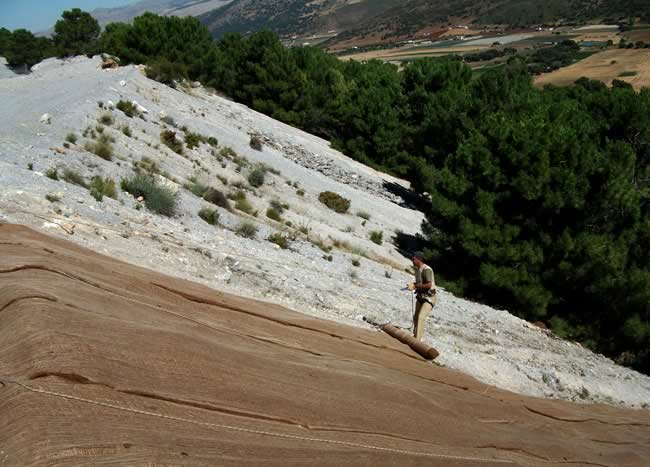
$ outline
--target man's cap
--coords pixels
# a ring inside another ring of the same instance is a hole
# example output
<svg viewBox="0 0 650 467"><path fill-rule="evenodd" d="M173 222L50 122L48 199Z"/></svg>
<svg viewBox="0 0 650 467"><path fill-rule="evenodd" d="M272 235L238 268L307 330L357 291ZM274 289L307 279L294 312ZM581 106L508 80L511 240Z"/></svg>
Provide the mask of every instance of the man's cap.
<svg viewBox="0 0 650 467"><path fill-rule="evenodd" d="M412 257L418 258L423 260L424 259L424 255L422 251L415 251L414 253L413 251Z"/></svg>

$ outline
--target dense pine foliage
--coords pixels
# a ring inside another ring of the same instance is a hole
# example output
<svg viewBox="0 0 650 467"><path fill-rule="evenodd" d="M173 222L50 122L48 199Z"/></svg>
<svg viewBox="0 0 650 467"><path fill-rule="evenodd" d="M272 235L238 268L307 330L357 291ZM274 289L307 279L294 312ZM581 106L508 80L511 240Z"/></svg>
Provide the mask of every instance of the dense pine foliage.
<svg viewBox="0 0 650 467"><path fill-rule="evenodd" d="M93 51L96 45L96 41L100 33L100 28L97 21L89 13L81 11L79 8L75 8L64 12L61 20L57 21L54 28L55 32L53 38L54 42L58 49L58 53L62 56L72 56L87 53Z"/></svg>
<svg viewBox="0 0 650 467"><path fill-rule="evenodd" d="M624 82L616 82L612 88L583 78L574 87L534 89L526 66L516 59L506 66L477 75L459 60L423 59L406 65L402 71L381 62L343 62L315 48L286 49L272 33L262 32L249 36L229 35L213 43L208 32L196 19L143 15L130 24L110 24L99 39L99 50L117 55L125 62L147 62L151 73L171 84L180 77L195 78L262 112L326 138L349 156L408 178L420 192L430 193L425 227L428 257L444 285L455 292L507 309L525 318L548 321L556 332L575 339L647 373L650 355L650 213L650 89L636 92Z"/></svg>
<svg viewBox="0 0 650 467"><path fill-rule="evenodd" d="M39 38L34 36L31 32L24 29L18 29L12 32L4 28L0 28L0 56L6 57L9 66L17 68L24 67L30 68L44 59L55 55L55 50L52 41L46 38Z"/></svg>
<svg viewBox="0 0 650 467"><path fill-rule="evenodd" d="M91 54L97 50L97 39L100 33L100 28L97 21L88 13L75 8L64 12L61 20L57 21L54 34L52 38L34 36L31 32L24 29L18 29L12 32L4 28L0 28L0 56L4 56L10 66L18 69L22 67L29 68L46 58L56 56L63 57L84 54Z"/></svg>

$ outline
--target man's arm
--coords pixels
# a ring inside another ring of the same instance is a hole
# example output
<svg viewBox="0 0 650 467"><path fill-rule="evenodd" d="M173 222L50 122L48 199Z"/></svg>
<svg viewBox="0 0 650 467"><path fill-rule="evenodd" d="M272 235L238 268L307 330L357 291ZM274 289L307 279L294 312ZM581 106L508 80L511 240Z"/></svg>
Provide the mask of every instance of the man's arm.
<svg viewBox="0 0 650 467"><path fill-rule="evenodd" d="M428 290L432 288L433 283L430 281L431 282L421 283L422 284L417 283L415 284L415 288L419 290Z"/></svg>

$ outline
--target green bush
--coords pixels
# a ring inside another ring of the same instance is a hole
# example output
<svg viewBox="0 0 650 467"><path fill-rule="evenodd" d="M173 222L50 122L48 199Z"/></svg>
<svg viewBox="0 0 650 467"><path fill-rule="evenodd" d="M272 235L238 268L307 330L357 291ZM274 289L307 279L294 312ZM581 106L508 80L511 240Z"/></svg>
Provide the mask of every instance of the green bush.
<svg viewBox="0 0 650 467"><path fill-rule="evenodd" d="M228 199L222 192L211 187L209 187L203 196L204 200L232 212L232 208Z"/></svg>
<svg viewBox="0 0 650 467"><path fill-rule="evenodd" d="M263 147L262 139L258 136L255 135L250 138L250 147L258 151L262 151Z"/></svg>
<svg viewBox="0 0 650 467"><path fill-rule="evenodd" d="M353 258L351 262L353 266L358 267L360 266L360 260L356 258Z"/></svg>
<svg viewBox="0 0 650 467"><path fill-rule="evenodd" d="M248 176L248 181L250 185L256 188L260 187L264 184L265 180L265 171L262 167L257 167L251 171Z"/></svg>
<svg viewBox="0 0 650 467"><path fill-rule="evenodd" d="M46 194L45 197L45 199L52 203L60 201L61 199L58 195L54 194Z"/></svg>
<svg viewBox="0 0 650 467"><path fill-rule="evenodd" d="M277 211L278 211L279 214L283 214L283 213L285 209L289 209L289 205L285 203L283 203L276 199L275 199L270 202L270 206Z"/></svg>
<svg viewBox="0 0 650 467"><path fill-rule="evenodd" d="M101 202L104 196L111 197L109 198L117 199L117 195L116 186L114 180L108 178L103 178L99 176L96 176L91 179L90 188L90 193L97 201Z"/></svg>
<svg viewBox="0 0 650 467"><path fill-rule="evenodd" d="M331 209L338 213L342 214L347 212L350 206L350 200L342 197L336 193L329 191L321 192L319 196L319 201Z"/></svg>
<svg viewBox="0 0 650 467"><path fill-rule="evenodd" d="M59 180L58 171L58 169L54 167L52 167L47 170L45 174L47 177L53 180Z"/></svg>
<svg viewBox="0 0 650 467"><path fill-rule="evenodd" d="M65 140L70 143L75 145L78 139L77 135L74 133L68 133L66 136Z"/></svg>
<svg viewBox="0 0 650 467"><path fill-rule="evenodd" d="M216 210L208 208L203 208L198 213L199 217L209 224L214 225L218 223L219 218L219 214Z"/></svg>
<svg viewBox="0 0 650 467"><path fill-rule="evenodd" d="M303 196L305 195L305 191L302 189L298 189L296 192L297 195L299 196Z"/></svg>
<svg viewBox="0 0 650 467"><path fill-rule="evenodd" d="M245 199L247 198L246 192L240 189L234 192L230 192L228 195L228 198L235 201ZM237 184L233 184L233 186L238 186Z"/></svg>
<svg viewBox="0 0 650 467"><path fill-rule="evenodd" d="M370 240L378 245L384 244L383 243L383 231L371 231L369 236Z"/></svg>
<svg viewBox="0 0 650 467"><path fill-rule="evenodd" d="M113 141L111 137L106 135L102 134L97 141L93 142L87 142L84 147L84 149L96 155L105 160L110 161L112 160L114 154L113 149L111 142Z"/></svg>
<svg viewBox="0 0 650 467"><path fill-rule="evenodd" d="M97 135L95 131L92 127L88 126L82 133L83 137L92 139L96 139Z"/></svg>
<svg viewBox="0 0 650 467"><path fill-rule="evenodd" d="M288 237L279 233L276 232L268 237L268 241L275 244L279 246L283 249L288 249L290 245L290 241Z"/></svg>
<svg viewBox="0 0 650 467"><path fill-rule="evenodd" d="M267 209L266 214L267 217L278 222L282 222L283 220L279 211L274 208L271 207Z"/></svg>
<svg viewBox="0 0 650 467"><path fill-rule="evenodd" d="M134 198L143 197L146 205L149 210L165 216L174 216L177 202L177 195L170 189L166 187L160 186L154 177L147 175L139 174L127 179L122 179L121 184L122 189L131 194Z"/></svg>
<svg viewBox="0 0 650 467"><path fill-rule="evenodd" d="M176 81L186 79L188 78L188 71L187 66L180 61L171 61L164 57L158 57L150 62L145 69L146 76L149 78L170 86L174 87Z"/></svg>
<svg viewBox="0 0 650 467"><path fill-rule="evenodd" d="M135 163L135 169L136 173L140 173L142 171L146 172L153 175L160 173L160 169L158 163L148 157L143 157L141 160Z"/></svg>
<svg viewBox="0 0 650 467"><path fill-rule="evenodd" d="M244 221L237 227L236 233L246 238L253 238L256 236L258 229L256 225L248 221Z"/></svg>
<svg viewBox="0 0 650 467"><path fill-rule="evenodd" d="M358 211L357 214L357 216L367 221L368 220L370 220L370 216L371 217L369 213L362 211Z"/></svg>
<svg viewBox="0 0 650 467"><path fill-rule="evenodd" d="M132 133L130 127L126 124L121 127L121 129L122 133L126 136L130 138L132 137Z"/></svg>
<svg viewBox="0 0 650 467"><path fill-rule="evenodd" d="M197 147L202 143L207 143L207 138L202 135L188 131L185 136L185 143L188 149L193 149Z"/></svg>
<svg viewBox="0 0 650 467"><path fill-rule="evenodd" d="M232 160L240 169L246 167L250 166L250 163L245 157L237 156L232 159Z"/></svg>
<svg viewBox="0 0 650 467"><path fill-rule="evenodd" d="M232 159L238 157L237 153L230 147L223 147L220 151L220 155L227 158Z"/></svg>
<svg viewBox="0 0 650 467"><path fill-rule="evenodd" d="M132 102L121 100L117 103L116 108L124 113L127 117L132 118L135 116L140 116L136 106Z"/></svg>
<svg viewBox="0 0 650 467"><path fill-rule="evenodd" d="M98 120L101 123L107 126L109 126L113 125L114 121L113 115L112 114L107 112L101 115Z"/></svg>
<svg viewBox="0 0 650 467"><path fill-rule="evenodd" d="M218 146L218 139L212 136L209 136L205 141L205 142L214 148L217 148Z"/></svg>
<svg viewBox="0 0 650 467"><path fill-rule="evenodd" d="M165 130L160 133L161 142L177 154L182 155L183 153L183 143L176 138L176 132L169 130Z"/></svg>
<svg viewBox="0 0 650 467"><path fill-rule="evenodd" d="M254 215L254 211L253 207L247 199L243 198L244 199L237 199L235 203L235 208L240 211L251 215Z"/></svg>
<svg viewBox="0 0 650 467"><path fill-rule="evenodd" d="M86 188L88 187L82 175L75 171L71 169L66 168L61 178L66 182Z"/></svg>
<svg viewBox="0 0 650 467"><path fill-rule="evenodd" d="M161 118L160 120L168 125L176 128L177 126L175 120L170 116L166 115L162 117Z"/></svg>
<svg viewBox="0 0 650 467"><path fill-rule="evenodd" d="M200 198L204 197L210 187L199 182L196 177L192 177L189 179L190 183L186 184L185 187L187 189L191 192L196 196Z"/></svg>
<svg viewBox="0 0 650 467"><path fill-rule="evenodd" d="M235 201L235 207L236 209L251 215L257 215L247 198L246 192L242 190L237 190L237 191L228 195L228 199L229 198Z"/></svg>

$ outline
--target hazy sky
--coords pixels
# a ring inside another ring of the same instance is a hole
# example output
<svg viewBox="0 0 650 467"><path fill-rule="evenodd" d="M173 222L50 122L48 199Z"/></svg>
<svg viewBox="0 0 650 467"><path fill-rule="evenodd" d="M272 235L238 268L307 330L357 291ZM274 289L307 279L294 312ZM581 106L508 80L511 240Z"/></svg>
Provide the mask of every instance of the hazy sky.
<svg viewBox="0 0 650 467"><path fill-rule="evenodd" d="M136 0L0 0L0 27L4 27L10 30L24 28L36 32L45 30L51 27L60 18L61 14L64 10L77 7L85 11L90 11L98 7L110 7L126 5Z"/></svg>

